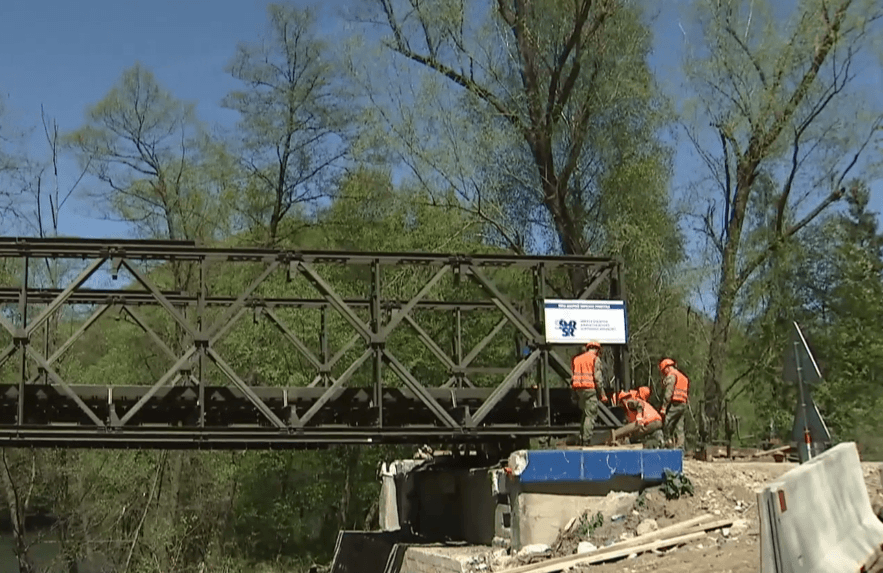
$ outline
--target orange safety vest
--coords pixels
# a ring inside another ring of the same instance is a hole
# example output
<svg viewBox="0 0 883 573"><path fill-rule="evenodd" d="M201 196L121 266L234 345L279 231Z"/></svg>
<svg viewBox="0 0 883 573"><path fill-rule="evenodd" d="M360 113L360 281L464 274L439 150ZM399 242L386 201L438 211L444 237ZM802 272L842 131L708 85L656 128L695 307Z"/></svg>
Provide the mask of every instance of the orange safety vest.
<svg viewBox="0 0 883 573"><path fill-rule="evenodd" d="M686 403L688 399L689 379L677 369L672 369L676 379L675 385L671 401L673 402Z"/></svg>
<svg viewBox="0 0 883 573"><path fill-rule="evenodd" d="M645 426L655 421L662 421L662 418L658 411L647 402L636 397L630 399L641 403L643 407L643 412L641 413L631 409L625 404L628 400L624 401L625 413L627 418L630 423L637 422L644 426Z"/></svg>
<svg viewBox="0 0 883 573"><path fill-rule="evenodd" d="M622 391L615 396L615 404L623 404L629 400L634 399L638 399L637 390L630 390L628 391Z"/></svg>
<svg viewBox="0 0 883 573"><path fill-rule="evenodd" d="M572 360L572 388L577 389L595 389L594 366L598 351L590 350L576 356Z"/></svg>

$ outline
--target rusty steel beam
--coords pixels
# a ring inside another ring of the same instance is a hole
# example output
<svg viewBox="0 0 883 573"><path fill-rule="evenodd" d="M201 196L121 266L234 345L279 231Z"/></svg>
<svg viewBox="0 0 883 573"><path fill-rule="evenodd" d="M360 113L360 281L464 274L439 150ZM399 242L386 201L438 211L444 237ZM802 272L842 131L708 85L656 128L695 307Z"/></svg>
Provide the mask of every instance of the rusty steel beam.
<svg viewBox="0 0 883 573"><path fill-rule="evenodd" d="M67 300L68 304L86 305L105 304L113 304L139 306L158 306L156 298L147 290L120 289L79 289L69 296ZM246 305L271 308L297 308L320 309L331 307L331 303L323 298L269 297L254 297L246 301ZM420 300L415 305L415 309L442 311L495 309L496 305L490 301L462 301ZM196 306L199 302L199 296L180 292L161 290L161 295L174 305ZM61 291L57 289L29 288L28 299L30 304L49 304ZM21 289L17 288L0 287L0 304L17 304L21 295ZM204 298L204 305L214 307L226 307L235 303L238 297L228 296L208 296ZM390 311L404 308L411 301L403 300L382 300L381 310ZM372 304L370 298L358 299L347 298L342 301L350 307L367 308Z"/></svg>
<svg viewBox="0 0 883 573"><path fill-rule="evenodd" d="M98 239L45 239L0 237L0 257L63 258L90 259L108 257L124 257L131 260L156 260L199 261L206 259L213 261L259 262L274 258L282 262L297 260L309 263L329 263L369 265L376 261L385 265L408 265L441 266L459 264L467 264L478 267L529 267L542 263L551 268L580 268L610 264L611 259L585 256L554 256L491 254L455 255L446 254L310 250L289 251L276 249L200 247L188 242Z"/></svg>

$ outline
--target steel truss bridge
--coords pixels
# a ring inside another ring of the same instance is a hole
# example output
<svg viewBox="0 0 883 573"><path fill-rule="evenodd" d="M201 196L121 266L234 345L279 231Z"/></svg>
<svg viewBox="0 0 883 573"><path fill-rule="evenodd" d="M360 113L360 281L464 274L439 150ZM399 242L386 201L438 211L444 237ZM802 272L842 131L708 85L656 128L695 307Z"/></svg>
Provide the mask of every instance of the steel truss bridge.
<svg viewBox="0 0 883 573"><path fill-rule="evenodd" d="M580 416L567 385L573 348L552 347L544 337L543 300L547 298L624 299L621 263L609 258L306 251L203 247L183 241L0 238L0 446L57 447L116 447L182 449L309 448L334 444L510 442L537 436L562 436L575 433ZM630 387L627 346L613 346L604 353L619 388ZM602 405L596 427L611 428L621 425L617 414ZM51 269L68 269L50 288L45 279Z"/></svg>

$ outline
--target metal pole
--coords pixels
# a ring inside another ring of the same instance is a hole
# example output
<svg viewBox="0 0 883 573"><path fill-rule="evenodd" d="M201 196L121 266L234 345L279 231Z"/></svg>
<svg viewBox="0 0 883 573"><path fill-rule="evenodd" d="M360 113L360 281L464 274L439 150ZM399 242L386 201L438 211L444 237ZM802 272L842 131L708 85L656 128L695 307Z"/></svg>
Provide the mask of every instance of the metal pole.
<svg viewBox="0 0 883 573"><path fill-rule="evenodd" d="M793 342L795 364L798 382L799 393L801 408L804 418L804 435L805 461L809 461L812 457L811 444L811 437L808 426L808 415L805 396L804 379L800 359L798 354L799 350L797 341Z"/></svg>
<svg viewBox="0 0 883 573"><path fill-rule="evenodd" d="M17 424L22 426L25 422L24 417L24 403L25 385L27 378L27 349L28 339L27 335L28 317L28 294L29 272L29 257L25 256L24 261L22 287L19 304L19 310L21 318L20 334L26 338L20 339L20 348L22 353L21 360L21 377L19 383L18 410L18 415Z"/></svg>
<svg viewBox="0 0 883 573"><path fill-rule="evenodd" d="M198 330L200 339L204 341L205 331L204 316L206 293L206 259L203 258L200 263L199 270L199 297L197 303L197 314ZM205 354L204 349L200 349L198 356L199 388L199 427L205 427L205 377L204 362Z"/></svg>
<svg viewBox="0 0 883 573"><path fill-rule="evenodd" d="M463 359L462 350L462 312L460 308L455 309L455 322L454 345L454 361L457 366L461 365ZM461 373L456 373L455 386L459 388L464 386Z"/></svg>
<svg viewBox="0 0 883 573"><path fill-rule="evenodd" d="M539 375L539 393L541 397L540 405L545 407L545 420L547 424L552 425L549 380L549 350L545 340L545 315L544 304L547 288L547 282L546 269L545 265L541 264L537 268L537 305L536 328L543 337L544 347L542 351L541 362L538 367Z"/></svg>
<svg viewBox="0 0 883 573"><path fill-rule="evenodd" d="M625 344L618 348L614 353L614 377L620 381L620 387L617 388L610 384L610 390L615 393L619 390L632 390L630 356L628 340L626 339ZM625 304L625 312L628 313L625 292L624 280L621 261L617 261L614 269L611 270L610 291L611 299L617 300L622 300Z"/></svg>
<svg viewBox="0 0 883 573"><path fill-rule="evenodd" d="M320 345L323 365L327 365L330 359L329 336L329 330L327 312L327 305L323 305L321 308L321 318ZM321 375L323 387L327 387L330 383L328 374L323 370Z"/></svg>
<svg viewBox="0 0 883 573"><path fill-rule="evenodd" d="M383 414L382 373L383 349L384 341L374 340L374 350L373 378L374 386L374 398L377 409L378 428L383 428ZM372 320L372 327L374 331L374 336L379 336L382 327L381 306L381 277L380 260L375 260L372 264L373 273L371 310Z"/></svg>

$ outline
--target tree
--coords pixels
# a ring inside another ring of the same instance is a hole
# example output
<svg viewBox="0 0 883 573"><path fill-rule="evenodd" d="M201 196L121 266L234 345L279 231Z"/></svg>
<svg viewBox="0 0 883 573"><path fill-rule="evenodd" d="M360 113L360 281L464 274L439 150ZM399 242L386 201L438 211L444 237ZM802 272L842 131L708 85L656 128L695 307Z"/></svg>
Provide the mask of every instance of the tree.
<svg viewBox="0 0 883 573"><path fill-rule="evenodd" d="M247 89L231 92L224 100L224 105L240 113L239 129L242 134L242 160L252 178L244 211L252 221L266 228L266 243L274 244L278 238L280 222L293 208L307 204L328 195L328 180L347 153L348 145L345 134L348 115L341 97L337 66L330 60L328 47L314 35L315 17L312 11L272 3L268 8L270 35L259 45L240 45L227 71L245 85Z"/></svg>
<svg viewBox="0 0 883 573"><path fill-rule="evenodd" d="M179 101L159 85L151 71L137 64L124 72L120 80L101 101L88 109L86 125L65 137L67 142L77 151L83 164L88 166L89 171L109 187L97 193L112 213L135 226L140 232L151 236L177 240L210 238L224 220L229 197L209 195L200 167L214 149L197 122L192 104Z"/></svg>
<svg viewBox="0 0 883 573"><path fill-rule="evenodd" d="M712 125L712 131L691 127L687 131L711 175L701 188L706 208L698 217L716 258L716 273L714 318L704 376L705 438L716 439L720 423L724 372L727 362L731 326L739 293L755 272L771 256L826 209L844 196L850 175L882 123L879 109L864 111L860 93L852 89L861 50L869 44L882 10L876 2L811 0L800 0L785 22L774 12L772 3L707 0L698 7L698 19L704 41L699 56L691 56L686 68L696 90L698 104L693 126ZM753 249L746 249L744 228L747 216L759 199L759 179L763 173L772 181L776 214L765 227L765 239Z"/></svg>
<svg viewBox="0 0 883 573"><path fill-rule="evenodd" d="M820 405L826 412L834 429L841 438L859 441L878 456L883 454L883 446L877 429L883 420L878 411L883 399L879 383L883 376L883 331L879 319L883 309L883 235L879 231L877 215L869 210L869 189L863 183L847 196L848 211L830 218L825 234L829 239L825 268L827 272L818 277L825 286L825 312L819 314L812 333L818 348L820 367L826 380L819 398Z"/></svg>
<svg viewBox="0 0 883 573"><path fill-rule="evenodd" d="M18 148L23 138L24 133L17 129L9 114L4 97L0 94L0 186L0 220L8 219L12 220L19 215L22 209L22 174L26 172L27 160Z"/></svg>
<svg viewBox="0 0 883 573"><path fill-rule="evenodd" d="M391 36L387 44L396 53L430 73L425 92L416 94L403 107L416 105L419 112L405 116L392 133L406 147L403 160L419 173L422 162L436 172L437 177L458 191L466 206L480 216L510 248L521 251L542 228L549 227L552 241L544 249L581 255L600 246L592 244L600 191L618 161L642 160L655 150L640 147L659 126L660 106L646 62L650 34L640 21L640 11L628 3L599 0L544 3L499 1L486 10L483 3L448 0L430 6L415 2L402 6L394 0L377 0L378 16ZM424 131L416 122L418 113L428 117ZM443 79L452 90L440 91L435 79ZM449 96L454 95L454 104L441 110ZM621 140L614 127L627 128ZM663 173L666 168L664 160L655 165ZM439 141L447 142L434 151L431 147Z"/></svg>
<svg viewBox="0 0 883 573"><path fill-rule="evenodd" d="M90 172L108 186L97 193L109 211L135 227L141 234L173 240L199 240L208 242L226 235L230 222L230 207L237 192L236 170L225 148L208 137L195 116L193 105L178 100L160 86L151 72L139 64L124 72L120 80L103 99L88 110L86 125L65 137ZM208 510L198 518L184 504L191 487L199 487L199 482L185 480L188 469L199 464L192 452L164 453L147 465L145 483L148 492L140 519L131 524L131 542L118 564L124 572L137 563L144 548L140 538L148 536L151 557L171 569L171 563L193 564L201 559L204 551L203 531L213 520ZM191 288L197 265L175 260L149 278L161 289L185 290ZM170 348L182 353L189 335L167 313L144 313L160 333L170 332ZM168 357L160 355L150 357L150 364L157 364Z"/></svg>

